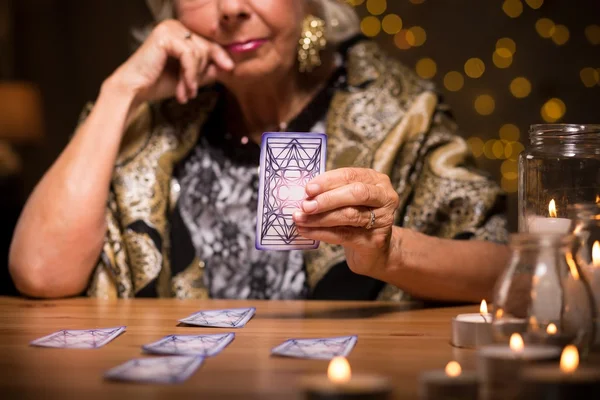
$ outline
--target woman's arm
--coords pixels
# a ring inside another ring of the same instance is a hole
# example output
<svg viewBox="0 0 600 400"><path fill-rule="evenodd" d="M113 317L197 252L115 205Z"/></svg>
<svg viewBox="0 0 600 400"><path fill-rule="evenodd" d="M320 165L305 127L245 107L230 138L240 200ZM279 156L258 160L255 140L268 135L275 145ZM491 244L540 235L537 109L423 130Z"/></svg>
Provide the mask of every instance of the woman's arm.
<svg viewBox="0 0 600 400"><path fill-rule="evenodd" d="M196 96L198 88L214 81L218 73L232 70L233 64L226 51L217 45L191 33L177 20L167 20L158 25L140 48L104 82L92 112L76 132L72 140L37 186L26 204L15 231L9 257L9 269L17 287L22 293L34 297L61 297L79 294L84 290L101 251L105 230L105 215L111 177L121 140L129 118L141 103L175 96L181 104ZM179 60L179 69L174 71L168 67L168 59Z"/></svg>
<svg viewBox="0 0 600 400"><path fill-rule="evenodd" d="M399 227L393 227L391 245L388 264L382 269L377 269L376 278L388 282L417 297L440 300L477 302L483 299L492 300L494 283L507 265L510 252L507 246L482 240L457 240L437 238Z"/></svg>
<svg viewBox="0 0 600 400"><path fill-rule="evenodd" d="M111 176L121 139L133 100L132 95L109 79L103 85L95 105L89 116L76 132L72 140L36 187L26 204L17 225L10 250L9 267L16 286L22 293L34 297L59 297L79 294L83 291L100 252L105 232L105 212Z"/></svg>

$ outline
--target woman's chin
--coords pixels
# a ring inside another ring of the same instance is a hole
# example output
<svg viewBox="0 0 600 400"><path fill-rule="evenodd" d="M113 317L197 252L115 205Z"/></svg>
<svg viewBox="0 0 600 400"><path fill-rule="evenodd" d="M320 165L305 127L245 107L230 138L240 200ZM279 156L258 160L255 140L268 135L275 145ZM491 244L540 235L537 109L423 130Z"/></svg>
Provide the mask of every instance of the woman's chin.
<svg viewBox="0 0 600 400"><path fill-rule="evenodd" d="M280 64L273 62L269 62L265 60L253 58L254 59L248 59L238 63L236 65L232 72L223 81L223 83L233 86L246 86L249 84L259 83L263 85L269 85L269 79L274 79L281 74L284 69L290 69L288 68L283 68Z"/></svg>

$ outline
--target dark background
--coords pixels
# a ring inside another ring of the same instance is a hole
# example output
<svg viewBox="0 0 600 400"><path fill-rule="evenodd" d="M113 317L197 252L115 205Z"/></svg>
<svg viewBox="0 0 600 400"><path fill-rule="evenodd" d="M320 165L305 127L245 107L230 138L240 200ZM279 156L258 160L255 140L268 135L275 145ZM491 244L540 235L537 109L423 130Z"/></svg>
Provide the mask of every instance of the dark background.
<svg viewBox="0 0 600 400"><path fill-rule="evenodd" d="M597 76L600 71L600 0L387 0L352 0L363 19L364 33L372 36L402 62L415 69L422 58L435 61L436 71L431 78L438 86L451 108L481 167L493 175L509 194L509 214L511 230L516 230L516 156L526 142L529 124L544 122L599 123L600 87ZM23 169L16 174L0 180L0 293L11 291L6 267L7 251L13 227L26 197L66 144L83 105L96 97L100 84L129 54L133 45L130 28L142 26L151 19L143 0L0 0L0 80L35 82L42 94L45 137L42 143L16 148L22 159ZM486 66L480 78L467 77L464 63L475 56ZM483 116L475 110L475 100L482 95L490 96L494 102L493 113ZM526 78L532 88L518 86L526 97L518 98L510 91L510 83L518 77ZM536 29L536 22L543 18L551 20L555 27L549 32L550 38L543 38ZM457 91L448 90L450 77L460 80L459 73L464 83ZM386 23L393 20L389 13L402 18L402 28ZM501 38L510 38L516 46L516 51L503 43L497 44ZM497 60L511 65L504 68L497 67L492 60L495 50ZM379 29L382 20L385 29Z"/></svg>

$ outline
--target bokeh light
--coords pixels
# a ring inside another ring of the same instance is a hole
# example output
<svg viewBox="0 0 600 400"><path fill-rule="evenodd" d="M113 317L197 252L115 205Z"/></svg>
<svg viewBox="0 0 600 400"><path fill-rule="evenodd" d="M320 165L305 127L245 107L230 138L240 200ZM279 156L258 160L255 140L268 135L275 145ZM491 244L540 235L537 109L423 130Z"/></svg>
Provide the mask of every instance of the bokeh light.
<svg viewBox="0 0 600 400"><path fill-rule="evenodd" d="M495 154L494 156L493 148L495 144L498 141L495 139L489 139L484 143L483 152L484 156L489 159L493 160L496 159Z"/></svg>
<svg viewBox="0 0 600 400"><path fill-rule="evenodd" d="M600 26L595 24L591 25L590 25L585 28L585 35L590 44L595 45L596 45L600 44Z"/></svg>
<svg viewBox="0 0 600 400"><path fill-rule="evenodd" d="M382 14L386 11L387 7L387 1L385 0L367 0L366 7L369 13L373 15L380 15Z"/></svg>
<svg viewBox="0 0 600 400"><path fill-rule="evenodd" d="M394 35L394 43L397 48L402 50L406 50L411 48L411 46L408 42L407 37L407 30L403 29Z"/></svg>
<svg viewBox="0 0 600 400"><path fill-rule="evenodd" d="M518 141L520 137L520 129L514 124L509 123L502 125L502 126L499 131L499 135L501 139L509 142Z"/></svg>
<svg viewBox="0 0 600 400"><path fill-rule="evenodd" d="M403 21L398 15L394 14L388 14L383 18L382 23L382 27L385 32L392 35L398 33L402 29Z"/></svg>
<svg viewBox="0 0 600 400"><path fill-rule="evenodd" d="M381 24L378 18L373 16L368 16L363 18L361 22L361 30L364 35L370 37L374 37L378 35L381 30Z"/></svg>
<svg viewBox="0 0 600 400"><path fill-rule="evenodd" d="M418 26L414 26L409 29L406 34L406 39L409 44L414 47L418 47L424 44L426 40L427 36L425 31L422 27Z"/></svg>
<svg viewBox="0 0 600 400"><path fill-rule="evenodd" d="M586 87L590 88L594 86L599 83L600 83L600 75L598 70L590 67L585 67L587 68L583 68L580 72L580 76L581 80Z"/></svg>
<svg viewBox="0 0 600 400"><path fill-rule="evenodd" d="M523 150L524 152L524 147L522 143L518 142L513 142L511 143L510 144L510 154L506 156L509 159L513 160L517 160L519 155Z"/></svg>
<svg viewBox="0 0 600 400"><path fill-rule="evenodd" d="M504 159L505 149L504 143L500 140L494 140L492 148L492 152L493 154L496 159Z"/></svg>
<svg viewBox="0 0 600 400"><path fill-rule="evenodd" d="M530 8L534 9L538 9L543 5L544 1L545 0L526 0L526 2Z"/></svg>
<svg viewBox="0 0 600 400"><path fill-rule="evenodd" d="M555 28L554 32L552 35L552 40L555 44L560 45L564 45L569 40L570 34L570 33L567 27L563 25L556 25Z"/></svg>
<svg viewBox="0 0 600 400"><path fill-rule="evenodd" d="M502 177L501 182L501 188L507 193L516 193L518 190L518 180L516 179L507 179L504 177Z"/></svg>
<svg viewBox="0 0 600 400"><path fill-rule="evenodd" d="M517 77L511 81L510 86L509 84L510 91L513 96L517 98L524 98L528 96L531 92L531 83L527 78L523 77Z"/></svg>
<svg viewBox="0 0 600 400"><path fill-rule="evenodd" d="M495 66L502 69L507 68L512 64L513 60L512 56L506 57L503 56L498 53L498 51L495 51L492 57L492 60Z"/></svg>
<svg viewBox="0 0 600 400"><path fill-rule="evenodd" d="M492 96L488 95L480 95L475 99L474 106L478 114L486 116L492 114L495 108L495 102Z"/></svg>
<svg viewBox="0 0 600 400"><path fill-rule="evenodd" d="M500 39L496 42L496 49L497 51L501 56L506 58L515 54L516 50L516 45L515 41L510 38L505 37Z"/></svg>
<svg viewBox="0 0 600 400"><path fill-rule="evenodd" d="M453 92L458 91L463 87L464 83L464 79L461 73L456 71L449 71L444 77L444 85L446 89Z"/></svg>
<svg viewBox="0 0 600 400"><path fill-rule="evenodd" d="M483 154L484 143L482 139L478 137L472 137L467 140L467 143L474 157L478 158L482 156Z"/></svg>
<svg viewBox="0 0 600 400"><path fill-rule="evenodd" d="M501 173L503 177L510 180L514 180L518 178L518 164L517 162L513 160L508 159L504 161L503 160L501 167Z"/></svg>
<svg viewBox="0 0 600 400"><path fill-rule="evenodd" d="M505 0L502 6L502 8L506 15L507 15L512 18L516 18L516 17L520 16L523 11L523 5L521 1L519 0Z"/></svg>
<svg viewBox="0 0 600 400"><path fill-rule="evenodd" d="M481 59L477 58L469 58L465 63L464 68L465 74L471 78L478 78L482 76L485 71L485 63Z"/></svg>
<svg viewBox="0 0 600 400"><path fill-rule="evenodd" d="M551 123L555 122L561 119L565 115L566 111L566 107L565 103L561 100L557 98L552 98L543 105L541 109L541 115L544 121Z"/></svg>
<svg viewBox="0 0 600 400"><path fill-rule="evenodd" d="M421 58L417 63L415 68L418 75L422 78L426 79L430 79L436 75L437 70L437 66L434 60L430 58Z"/></svg>
<svg viewBox="0 0 600 400"><path fill-rule="evenodd" d="M543 38L551 38L553 35L555 31L555 25L553 21L547 18L541 18L536 22L535 27L538 34Z"/></svg>

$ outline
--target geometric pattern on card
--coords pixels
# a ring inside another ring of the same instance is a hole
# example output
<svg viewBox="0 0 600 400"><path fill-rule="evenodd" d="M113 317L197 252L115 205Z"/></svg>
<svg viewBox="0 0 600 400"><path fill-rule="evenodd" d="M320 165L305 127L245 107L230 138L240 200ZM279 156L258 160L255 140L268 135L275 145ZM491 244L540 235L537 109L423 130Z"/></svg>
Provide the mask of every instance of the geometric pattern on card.
<svg viewBox="0 0 600 400"><path fill-rule="evenodd" d="M203 362L203 357L187 356L166 356L168 357L148 358L141 358L128 361L106 372L103 376L107 379L126 381L169 384L182 382L189 378Z"/></svg>
<svg viewBox="0 0 600 400"><path fill-rule="evenodd" d="M349 336L329 338L307 339L291 339L286 341L272 350L272 353L277 355L291 357L317 359L323 359L328 360L338 356L342 356L347 357L351 352L357 341L357 335Z"/></svg>
<svg viewBox="0 0 600 400"><path fill-rule="evenodd" d="M124 331L126 327L122 326L121 327L81 330L62 330L32 341L30 344L34 346L45 347L62 348L92 349L101 347L108 343Z"/></svg>
<svg viewBox="0 0 600 400"><path fill-rule="evenodd" d="M262 138L258 211L256 245L257 249L265 250L313 249L319 247L319 242L311 239L301 237L293 220L293 212L301 207L302 201L306 198L305 187L309 181L324 172L326 153L326 135L311 133L265 133Z"/></svg>
<svg viewBox="0 0 600 400"><path fill-rule="evenodd" d="M199 326L210 327L237 328L241 328L252 318L255 313L255 307L248 308L225 309L221 310L210 310L200 311L178 321L186 324Z"/></svg>
<svg viewBox="0 0 600 400"><path fill-rule="evenodd" d="M235 333L227 333L225 334L191 335L169 335L155 342L142 346L143 350L149 353L160 354L185 355L192 355L206 357L214 356L221 352L235 337Z"/></svg>

